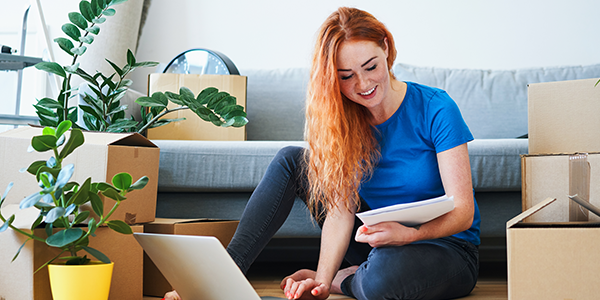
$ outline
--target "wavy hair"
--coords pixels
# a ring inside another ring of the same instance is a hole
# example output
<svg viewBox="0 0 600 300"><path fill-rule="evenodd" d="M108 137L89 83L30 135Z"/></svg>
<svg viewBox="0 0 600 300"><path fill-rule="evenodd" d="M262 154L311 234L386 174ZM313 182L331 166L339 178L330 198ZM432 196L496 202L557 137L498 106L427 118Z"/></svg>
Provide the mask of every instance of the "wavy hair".
<svg viewBox="0 0 600 300"><path fill-rule="evenodd" d="M387 65L391 78L395 78L391 71L396 55L394 40L387 28L372 15L359 9L343 7L330 15L319 30L312 60L312 66L307 90L305 139L309 145L306 159L308 163L307 172L309 187L309 208L317 220L322 220L326 211L341 204L348 209L360 206L359 189L361 181L368 179L380 155L377 141L373 133L373 127L368 118L368 111L365 107L347 99L340 90L336 64L338 50L344 41L372 41L385 50L387 41L388 52Z"/></svg>

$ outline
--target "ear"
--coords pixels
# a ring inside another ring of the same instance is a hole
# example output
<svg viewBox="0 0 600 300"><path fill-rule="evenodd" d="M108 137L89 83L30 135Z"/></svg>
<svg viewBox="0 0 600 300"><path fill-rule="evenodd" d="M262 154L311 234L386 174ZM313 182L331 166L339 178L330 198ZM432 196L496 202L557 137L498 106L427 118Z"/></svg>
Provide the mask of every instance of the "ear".
<svg viewBox="0 0 600 300"><path fill-rule="evenodd" d="M386 60L389 55L389 49L388 40L386 36L384 39L384 43L385 47L384 50L386 58Z"/></svg>

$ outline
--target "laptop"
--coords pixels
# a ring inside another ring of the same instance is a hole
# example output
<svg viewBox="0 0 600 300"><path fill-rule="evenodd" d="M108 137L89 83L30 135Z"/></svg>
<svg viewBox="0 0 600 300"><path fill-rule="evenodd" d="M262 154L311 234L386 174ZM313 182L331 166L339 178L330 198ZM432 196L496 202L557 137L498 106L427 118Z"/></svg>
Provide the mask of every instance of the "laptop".
<svg viewBox="0 0 600 300"><path fill-rule="evenodd" d="M183 300L221 300L234 299L238 300L285 299L274 297L259 297L259 296L217 238L206 236L198 236L163 234L134 233L134 237Z"/></svg>

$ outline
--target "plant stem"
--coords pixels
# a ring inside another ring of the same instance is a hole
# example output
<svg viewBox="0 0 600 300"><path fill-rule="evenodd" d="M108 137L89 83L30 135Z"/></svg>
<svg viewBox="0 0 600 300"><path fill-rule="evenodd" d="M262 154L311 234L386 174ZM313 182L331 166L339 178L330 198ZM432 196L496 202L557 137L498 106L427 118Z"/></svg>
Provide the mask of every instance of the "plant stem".
<svg viewBox="0 0 600 300"><path fill-rule="evenodd" d="M161 117L171 112L174 112L180 110L189 109L189 107L185 106L181 106L170 110L167 108L156 116L138 131L140 134L146 130L155 122Z"/></svg>

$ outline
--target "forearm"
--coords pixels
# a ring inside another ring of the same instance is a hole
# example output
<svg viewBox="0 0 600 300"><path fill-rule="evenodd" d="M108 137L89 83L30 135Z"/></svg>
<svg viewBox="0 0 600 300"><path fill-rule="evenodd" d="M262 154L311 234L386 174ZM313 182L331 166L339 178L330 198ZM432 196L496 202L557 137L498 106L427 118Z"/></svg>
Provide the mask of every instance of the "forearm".
<svg viewBox="0 0 600 300"><path fill-rule="evenodd" d="M467 206L465 207L457 207L452 211L431 221L416 227L413 233L412 242L417 241L440 238L450 236L459 233L468 229L471 227L473 220L473 206ZM471 202L473 201L471 197Z"/></svg>
<svg viewBox="0 0 600 300"><path fill-rule="evenodd" d="M329 212L323 225L321 237L321 249L315 281L325 284L330 289L334 277L339 269L349 244L350 239L352 238L352 231L354 224L354 211L350 212L345 208L339 208Z"/></svg>

